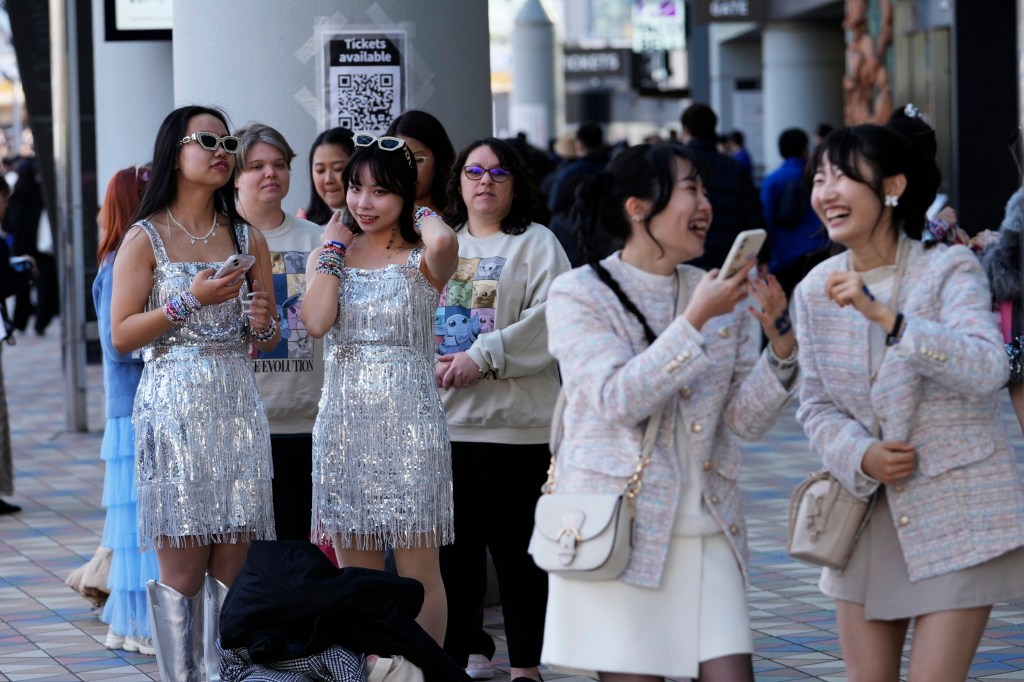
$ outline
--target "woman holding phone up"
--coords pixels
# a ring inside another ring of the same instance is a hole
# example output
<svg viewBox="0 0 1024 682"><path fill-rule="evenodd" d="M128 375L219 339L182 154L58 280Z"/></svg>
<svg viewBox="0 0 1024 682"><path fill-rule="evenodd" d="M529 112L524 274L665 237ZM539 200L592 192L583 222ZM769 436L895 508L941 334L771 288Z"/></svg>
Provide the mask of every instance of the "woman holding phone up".
<svg viewBox="0 0 1024 682"><path fill-rule="evenodd" d="M172 111L162 123L155 143L150 181L132 227L127 233L115 259L110 334L118 353L141 350L145 365L133 408L136 442L139 531L144 548L156 548L161 581L148 584L155 647L162 680L199 680L204 657L208 676L218 675L217 643L220 603L244 562L249 540L274 538L271 486L272 471L268 423L248 359L249 342L266 351L276 346L279 336L272 291L263 284L271 281L271 265L264 237L237 218L231 181L239 139L229 136L225 115L217 109L189 105ZM256 257L249 284L242 271L211 279L221 262L249 252ZM204 582L208 593L204 609Z"/></svg>
<svg viewBox="0 0 1024 682"><path fill-rule="evenodd" d="M748 279L752 259L728 279L682 264L701 255L712 217L699 158L677 144L638 145L621 152L600 175L581 184L574 209L585 236L599 229L626 244L621 251L558 277L549 289L546 314L550 350L561 366L566 405L554 479L558 493L621 493L637 467L647 420L661 418L636 504L634 544L627 570L615 580L569 580L551 573L542 660L553 665L598 671L602 682L650 681L671 677L699 678L703 682L752 682L752 644L745 592L747 544L739 485L740 455L731 433L752 440L766 432L791 396L796 370L796 343L786 311L786 299L776 279ZM768 347L758 356L758 338L749 335L749 317L737 305L751 292L759 305L749 307L769 339Z"/></svg>

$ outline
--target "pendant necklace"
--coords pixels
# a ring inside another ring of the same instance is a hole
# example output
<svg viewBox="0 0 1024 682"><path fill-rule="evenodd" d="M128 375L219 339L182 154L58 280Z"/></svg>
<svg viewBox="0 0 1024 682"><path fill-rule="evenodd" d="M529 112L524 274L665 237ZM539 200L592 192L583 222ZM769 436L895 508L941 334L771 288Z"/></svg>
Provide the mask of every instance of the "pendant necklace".
<svg viewBox="0 0 1024 682"><path fill-rule="evenodd" d="M393 256L404 251L406 247L403 238L403 242L401 246L392 253L392 244L394 243L395 237L398 231L398 227L397 226L393 228L391 236L387 245L386 246L386 250L389 252L386 258L389 260L391 260Z"/></svg>
<svg viewBox="0 0 1024 682"><path fill-rule="evenodd" d="M196 236L190 233L172 214L168 206L166 210L169 224L173 223L175 225L189 237L193 245L200 240L207 246L209 239L215 237L216 231L219 226L216 209L215 208L212 225L206 236Z"/></svg>

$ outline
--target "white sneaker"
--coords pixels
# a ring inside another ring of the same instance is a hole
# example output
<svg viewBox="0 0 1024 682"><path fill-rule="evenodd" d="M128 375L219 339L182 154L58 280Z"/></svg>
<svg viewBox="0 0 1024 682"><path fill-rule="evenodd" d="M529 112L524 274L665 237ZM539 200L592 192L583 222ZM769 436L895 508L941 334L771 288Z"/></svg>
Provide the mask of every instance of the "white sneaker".
<svg viewBox="0 0 1024 682"><path fill-rule="evenodd" d="M472 679L477 680L485 680L492 679L495 675L494 669L489 659L485 656L481 654L469 654L466 670L467 675Z"/></svg>
<svg viewBox="0 0 1024 682"><path fill-rule="evenodd" d="M123 648L125 638L117 634L109 627L104 642L104 646L109 649L115 650Z"/></svg>
<svg viewBox="0 0 1024 682"><path fill-rule="evenodd" d="M152 637L129 636L124 639L122 649L128 652L137 652L143 655L150 656L155 655L155 649Z"/></svg>

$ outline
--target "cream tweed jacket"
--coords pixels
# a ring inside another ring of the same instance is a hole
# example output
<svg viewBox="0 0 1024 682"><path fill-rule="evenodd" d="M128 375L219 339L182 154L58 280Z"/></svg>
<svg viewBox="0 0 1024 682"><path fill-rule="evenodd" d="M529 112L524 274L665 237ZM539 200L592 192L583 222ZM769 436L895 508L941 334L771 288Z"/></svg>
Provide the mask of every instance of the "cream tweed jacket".
<svg viewBox="0 0 1024 682"><path fill-rule="evenodd" d="M748 554L747 533L739 487L740 452L729 432L754 440L768 430L791 395L757 351L758 339L749 338L750 318L742 302L734 313L711 319L699 333L681 315L662 329L651 323L659 338L649 347L638 322L589 266L558 276L550 289L547 310L550 351L560 364L566 400L563 441L557 456L556 483L558 492L621 492L637 463L646 419L657 410L667 406L637 501L633 550L628 568L619 580L645 587L660 586L684 476L675 447L674 426L680 405L690 438L690 455L701 463L701 487L704 504L728 538L746 578ZM632 301L650 318L638 280L615 255L602 261ZM692 293L705 271L689 266L678 267Z"/></svg>
<svg viewBox="0 0 1024 682"><path fill-rule="evenodd" d="M899 292L899 309L906 316L906 330L900 342L888 351L872 386L869 379L868 344L869 322L851 306L844 309L827 299L824 288L830 272L848 269L848 254L840 254L820 264L800 284L795 295L802 380L798 418L827 469L852 491L864 454L874 441L869 432L877 415L885 440L910 442L916 449L917 467L911 477L887 488L887 498L912 582L978 564L1024 544L1024 494L1020 473L999 421L999 391L1008 381L1009 368L997 321L992 313L988 282L976 257L966 247L941 245L925 250L919 241L913 241Z"/></svg>

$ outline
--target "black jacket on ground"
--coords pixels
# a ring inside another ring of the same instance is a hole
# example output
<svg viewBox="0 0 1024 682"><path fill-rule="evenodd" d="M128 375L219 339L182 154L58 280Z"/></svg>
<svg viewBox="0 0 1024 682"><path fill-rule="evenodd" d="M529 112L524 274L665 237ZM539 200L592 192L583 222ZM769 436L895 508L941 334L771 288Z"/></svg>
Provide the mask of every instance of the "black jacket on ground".
<svg viewBox="0 0 1024 682"><path fill-rule="evenodd" d="M268 662L317 654L336 644L355 652L388 656L401 655L423 669L427 682L468 682L468 676L415 621L423 602L423 587L418 581L368 569L354 568L336 569L315 544L299 541L256 541L251 544L245 564L225 599L221 614L221 643L223 650L245 647L254 662Z"/></svg>

